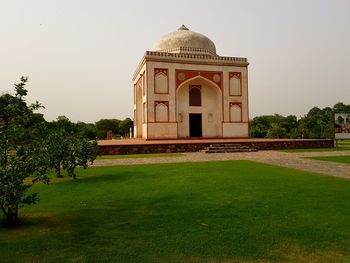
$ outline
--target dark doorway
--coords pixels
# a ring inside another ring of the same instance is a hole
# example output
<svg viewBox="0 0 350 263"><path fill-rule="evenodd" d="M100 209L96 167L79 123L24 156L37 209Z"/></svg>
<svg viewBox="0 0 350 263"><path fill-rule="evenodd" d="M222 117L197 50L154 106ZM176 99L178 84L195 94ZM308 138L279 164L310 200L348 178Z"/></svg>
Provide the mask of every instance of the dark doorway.
<svg viewBox="0 0 350 263"><path fill-rule="evenodd" d="M189 114L189 123L190 137L202 137L202 114L198 114L196 113L194 114Z"/></svg>

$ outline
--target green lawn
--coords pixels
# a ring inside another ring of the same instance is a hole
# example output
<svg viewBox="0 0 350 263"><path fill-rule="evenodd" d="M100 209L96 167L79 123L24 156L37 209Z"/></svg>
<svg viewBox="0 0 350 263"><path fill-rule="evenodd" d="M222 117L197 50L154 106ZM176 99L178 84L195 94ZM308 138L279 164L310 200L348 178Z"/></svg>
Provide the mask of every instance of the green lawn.
<svg viewBox="0 0 350 263"><path fill-rule="evenodd" d="M350 145L350 140L349 139L347 140L340 140L338 141L339 145Z"/></svg>
<svg viewBox="0 0 350 263"><path fill-rule="evenodd" d="M326 152L343 151L350 151L350 142L348 141L339 141L338 147L330 148L320 148L302 149L298 149L282 150L283 152L294 153L312 152Z"/></svg>
<svg viewBox="0 0 350 263"><path fill-rule="evenodd" d="M328 152L345 151L350 151L350 147L337 147L333 148L320 148L302 149L298 149L282 150L283 152L294 153L312 152Z"/></svg>
<svg viewBox="0 0 350 263"><path fill-rule="evenodd" d="M307 159L312 159L324 161L334 162L345 163L350 164L350 156L321 156L319 157L307 157Z"/></svg>
<svg viewBox="0 0 350 263"><path fill-rule="evenodd" d="M178 157L186 155L182 153L151 153L149 154L138 154L120 155L106 155L98 156L97 159L121 159L138 158L145 158L164 157Z"/></svg>
<svg viewBox="0 0 350 263"><path fill-rule="evenodd" d="M0 229L0 262L225 262L350 262L350 181L344 179L308 173L296 170L245 161L216 162L172 164L163 164L93 168L78 171L78 181L68 180L47 186L39 185L34 188L40 193L41 202L36 205L23 209L24 223L19 229Z"/></svg>

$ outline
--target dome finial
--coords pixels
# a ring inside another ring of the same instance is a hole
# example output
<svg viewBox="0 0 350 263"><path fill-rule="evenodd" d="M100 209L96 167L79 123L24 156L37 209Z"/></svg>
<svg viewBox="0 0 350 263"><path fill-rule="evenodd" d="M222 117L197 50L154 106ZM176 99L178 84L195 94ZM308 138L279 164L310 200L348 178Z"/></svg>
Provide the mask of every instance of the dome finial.
<svg viewBox="0 0 350 263"><path fill-rule="evenodd" d="M177 29L180 30L184 30L188 31L189 29L184 25L183 25L179 28Z"/></svg>

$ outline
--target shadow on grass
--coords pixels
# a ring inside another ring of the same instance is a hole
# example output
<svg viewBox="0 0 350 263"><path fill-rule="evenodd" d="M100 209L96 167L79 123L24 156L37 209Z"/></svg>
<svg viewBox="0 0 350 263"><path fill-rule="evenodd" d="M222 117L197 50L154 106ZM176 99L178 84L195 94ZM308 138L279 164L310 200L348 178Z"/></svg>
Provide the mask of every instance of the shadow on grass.
<svg viewBox="0 0 350 263"><path fill-rule="evenodd" d="M70 220L69 216L62 216L62 214L37 213L36 213L29 214L20 214L19 220L20 220L18 225L12 227L8 227L5 220L1 220L0 223L1 230L5 233L9 233L16 234L12 237L16 238L30 234L37 235L39 232L42 233L49 231L58 230L62 231L69 228L69 224ZM39 228L41 230L38 232Z"/></svg>
<svg viewBox="0 0 350 263"><path fill-rule="evenodd" d="M86 176L82 174L84 173L80 172L77 176L77 179L68 178L64 177L61 181L61 178L55 179L54 183L52 184L79 184L88 183L111 182L111 181L115 182L119 182L133 179L133 178L141 176L150 175L148 174L137 173L125 171L107 171L102 173L104 174L94 174L93 171L87 171L90 173Z"/></svg>

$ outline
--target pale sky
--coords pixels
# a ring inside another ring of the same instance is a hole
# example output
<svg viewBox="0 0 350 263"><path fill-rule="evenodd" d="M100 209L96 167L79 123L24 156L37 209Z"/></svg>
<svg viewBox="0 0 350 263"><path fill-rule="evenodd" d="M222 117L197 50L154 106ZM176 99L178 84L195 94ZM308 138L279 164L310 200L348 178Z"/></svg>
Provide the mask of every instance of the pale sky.
<svg viewBox="0 0 350 263"><path fill-rule="evenodd" d="M175 30L184 23L190 30L207 35L215 44L219 55L247 57L249 62L249 96L250 118L259 115L279 113L285 115L293 114L299 117L305 114L312 106L332 106L339 101L350 105L350 0L235 0L214 1L200 0L179 0L175 1L159 0L138 1L98 0L0 0L0 92L13 91L13 84L18 82L22 75L29 76L29 83L27 87L29 91L28 101L40 101L47 108L43 111L47 120L51 120L62 114L74 121L94 122L102 118L119 118L132 117L133 107L133 93L132 76L145 51L151 49L153 45L162 35Z"/></svg>

